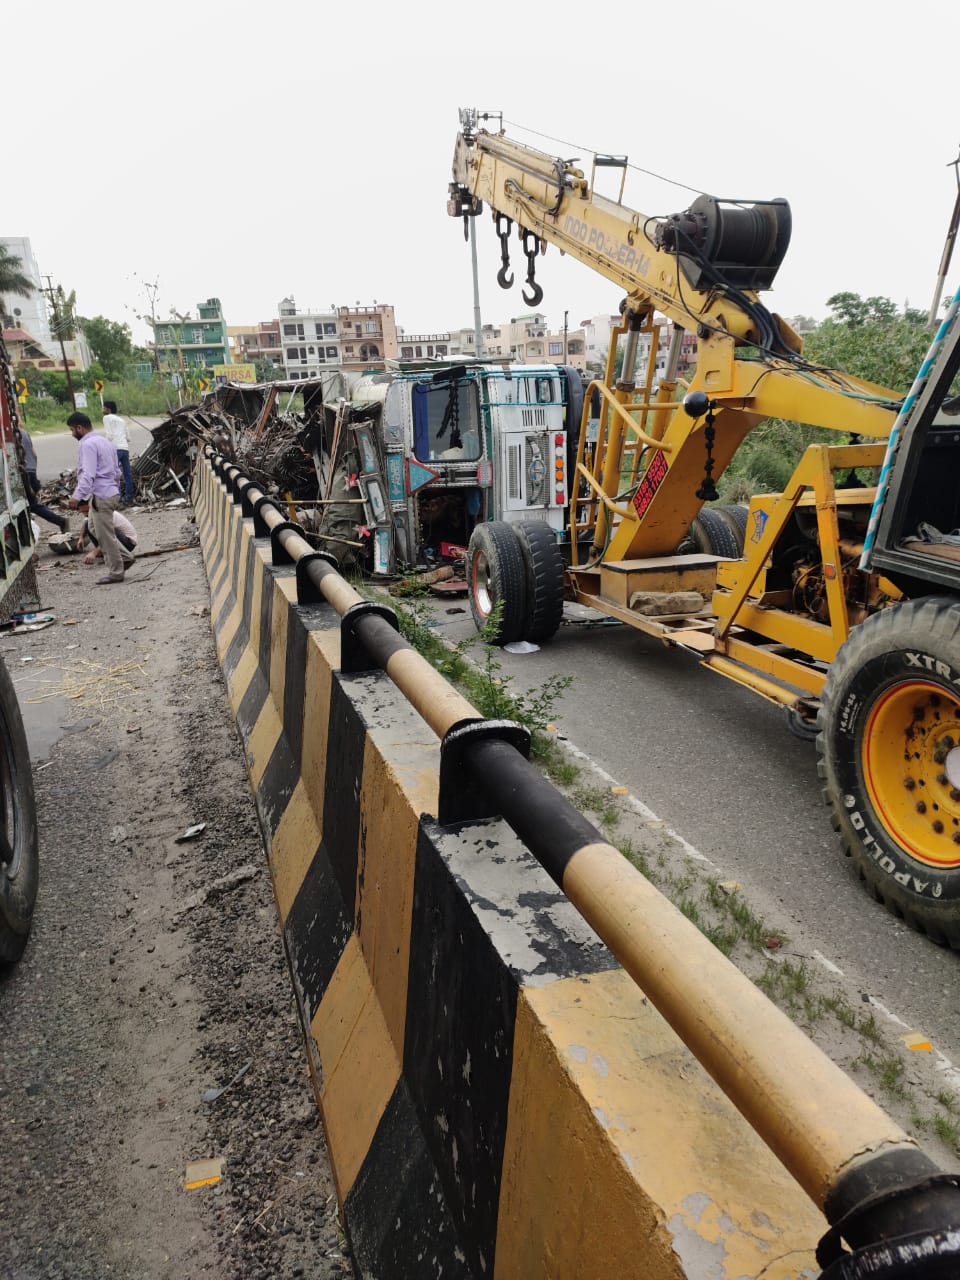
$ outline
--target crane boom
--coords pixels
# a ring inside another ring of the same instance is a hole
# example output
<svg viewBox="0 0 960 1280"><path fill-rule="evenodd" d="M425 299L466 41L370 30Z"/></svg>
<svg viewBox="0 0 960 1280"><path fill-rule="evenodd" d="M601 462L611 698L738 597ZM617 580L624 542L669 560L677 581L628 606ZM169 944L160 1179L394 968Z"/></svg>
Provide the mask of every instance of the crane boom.
<svg viewBox="0 0 960 1280"><path fill-rule="evenodd" d="M495 212L582 262L625 290L628 311L647 313L655 309L680 326L714 338L717 346L752 345L776 355L800 351L800 337L761 303L755 290L770 287L790 240L790 212L786 200L748 203L723 201L701 195L688 210L666 219L653 219L599 194L574 162L555 158L504 136L471 127L476 113L462 112L466 124L457 137L448 210L454 217L479 214L484 202ZM608 158L608 163L626 163L625 158Z"/></svg>

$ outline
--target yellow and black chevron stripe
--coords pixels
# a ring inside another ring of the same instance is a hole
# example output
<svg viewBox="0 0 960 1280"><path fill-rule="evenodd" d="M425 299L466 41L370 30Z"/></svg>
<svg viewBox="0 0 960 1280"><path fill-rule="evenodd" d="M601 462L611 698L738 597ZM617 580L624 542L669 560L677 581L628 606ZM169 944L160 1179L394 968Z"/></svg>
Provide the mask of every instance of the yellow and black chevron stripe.
<svg viewBox="0 0 960 1280"><path fill-rule="evenodd" d="M441 747L426 721L384 670L341 670L341 615L325 601L299 603L296 566L274 562L274 544L245 512L234 471L207 459L196 468L194 498L211 593L211 621L229 697L243 743L269 859L277 906L344 1219L361 1275L387 1280L440 1276L528 1280L612 1276L665 1280L741 1277L791 1280L818 1274L812 1250L826 1225L823 1217L503 819L444 826L437 822ZM604 871L598 847L557 828L555 877L574 898L592 876L595 894L618 893L616 872ZM881 1139L895 1146L903 1136L891 1123Z"/></svg>

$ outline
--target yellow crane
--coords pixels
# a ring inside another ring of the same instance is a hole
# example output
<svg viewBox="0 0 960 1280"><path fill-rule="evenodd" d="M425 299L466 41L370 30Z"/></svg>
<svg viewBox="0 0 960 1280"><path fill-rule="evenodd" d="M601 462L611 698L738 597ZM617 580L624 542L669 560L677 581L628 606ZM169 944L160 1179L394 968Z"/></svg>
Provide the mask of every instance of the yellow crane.
<svg viewBox="0 0 960 1280"><path fill-rule="evenodd" d="M590 172L482 127L477 111L467 110L456 140L447 212L466 219L491 209L502 250L501 285L510 280L510 242L515 227L527 265L525 301L538 303L537 256L551 244L623 288L622 323L612 334L605 375L585 387L565 538L547 539L527 526L477 526L467 559L472 609L479 626L495 611L503 582L518 582L507 561L524 564L520 581L530 600L502 611L517 631L498 640L525 638L513 620L538 618L537 640L559 626L563 594L695 654L703 664L785 708L792 729L819 740L826 791L845 845L879 899L936 940L960 947L960 703L949 671L960 673L960 640L949 639L939 613L960 607L960 567L915 545L904 562L902 542L924 520L947 531L960 524L960 504L935 477L943 470L948 423L943 404L960 360L956 323L947 326L938 356L943 373L912 408L916 450L927 459L895 495L899 523L868 567L860 568L879 490L870 480L893 461L886 449L904 398L891 390L805 360L799 335L758 296L771 286L789 244L791 225L787 201L725 201L704 194L670 218L645 217L612 199L594 190L598 168L626 167L626 157L597 156ZM755 495L747 506L718 506L715 483L751 429L771 417L842 432L848 439L807 447L783 493ZM861 688L879 623L881 640L899 618L893 666ZM923 654L924 681L909 663L927 629L916 616L933 597L943 643ZM681 346L689 333L696 336L696 366L686 384L676 376ZM658 375L656 360L662 327L669 326L666 372ZM622 370L614 377L616 348L623 340ZM642 335L648 335L648 358L639 362ZM918 719L928 728L917 753Z"/></svg>

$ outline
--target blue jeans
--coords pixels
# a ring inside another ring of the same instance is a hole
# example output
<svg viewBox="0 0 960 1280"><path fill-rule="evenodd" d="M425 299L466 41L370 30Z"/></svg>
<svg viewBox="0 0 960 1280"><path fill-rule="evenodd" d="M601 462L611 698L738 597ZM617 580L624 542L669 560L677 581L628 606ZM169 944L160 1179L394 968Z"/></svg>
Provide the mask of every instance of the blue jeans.
<svg viewBox="0 0 960 1280"><path fill-rule="evenodd" d="M129 457L129 450L125 449L117 449L118 458L124 479L125 498L126 502L131 503L134 499L134 486Z"/></svg>

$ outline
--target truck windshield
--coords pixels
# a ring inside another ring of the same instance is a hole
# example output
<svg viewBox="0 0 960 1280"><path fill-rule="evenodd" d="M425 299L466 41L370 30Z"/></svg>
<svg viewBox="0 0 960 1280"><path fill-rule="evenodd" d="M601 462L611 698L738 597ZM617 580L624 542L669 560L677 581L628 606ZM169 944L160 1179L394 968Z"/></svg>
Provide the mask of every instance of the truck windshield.
<svg viewBox="0 0 960 1280"><path fill-rule="evenodd" d="M477 461L481 456L481 446L479 400L475 385L463 379L446 383L416 383L413 389L414 451L417 459L424 462L441 460L450 461Z"/></svg>

